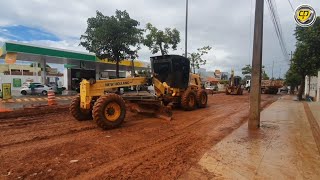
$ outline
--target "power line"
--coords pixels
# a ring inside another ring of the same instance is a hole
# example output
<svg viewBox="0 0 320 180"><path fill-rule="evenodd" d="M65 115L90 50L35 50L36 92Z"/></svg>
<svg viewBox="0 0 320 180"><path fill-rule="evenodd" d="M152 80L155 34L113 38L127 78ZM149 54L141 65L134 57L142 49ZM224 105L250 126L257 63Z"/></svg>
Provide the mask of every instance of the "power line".
<svg viewBox="0 0 320 180"><path fill-rule="evenodd" d="M287 51L285 44L284 38L283 37L281 25L279 17L277 11L276 3L272 0L265 0L267 1L270 12L271 19L274 25L274 26L278 40L279 40L279 44L282 51L283 55L284 56L286 60L290 60L289 59Z"/></svg>
<svg viewBox="0 0 320 180"><path fill-rule="evenodd" d="M287 57L287 52L285 45L283 36L282 35L282 29L279 17L277 11L276 3L272 0L269 0L272 13L273 17L274 15L275 22L275 24L274 22L276 28L277 28L278 35L279 37L279 41L281 48L284 54L285 52L286 54L283 56Z"/></svg>
<svg viewBox="0 0 320 180"><path fill-rule="evenodd" d="M291 2L289 1L291 0L288 0L289 3L293 12L294 12L294 9Z"/></svg>

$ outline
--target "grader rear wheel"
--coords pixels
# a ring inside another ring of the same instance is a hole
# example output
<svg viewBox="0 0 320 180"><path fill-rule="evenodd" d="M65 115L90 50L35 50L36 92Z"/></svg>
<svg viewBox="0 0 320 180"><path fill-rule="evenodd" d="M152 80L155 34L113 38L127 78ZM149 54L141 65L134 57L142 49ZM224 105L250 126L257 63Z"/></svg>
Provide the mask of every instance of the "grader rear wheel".
<svg viewBox="0 0 320 180"><path fill-rule="evenodd" d="M80 108L80 96L77 96L73 98L69 108L69 110L72 116L79 121L90 120L92 120L92 114L91 110L84 110Z"/></svg>
<svg viewBox="0 0 320 180"><path fill-rule="evenodd" d="M207 99L208 101L207 92L205 90L201 89L197 91L197 104L199 108L205 108L207 105Z"/></svg>
<svg viewBox="0 0 320 180"><path fill-rule="evenodd" d="M194 110L196 107L196 94L193 90L189 89L187 90L186 90L183 94L181 98L181 105L184 110L189 111Z"/></svg>
<svg viewBox="0 0 320 180"><path fill-rule="evenodd" d="M126 109L124 100L119 95L112 93L108 94L100 97L96 102L93 108L93 118L97 124L97 125L103 129L110 129L118 127L123 123L126 113Z"/></svg>

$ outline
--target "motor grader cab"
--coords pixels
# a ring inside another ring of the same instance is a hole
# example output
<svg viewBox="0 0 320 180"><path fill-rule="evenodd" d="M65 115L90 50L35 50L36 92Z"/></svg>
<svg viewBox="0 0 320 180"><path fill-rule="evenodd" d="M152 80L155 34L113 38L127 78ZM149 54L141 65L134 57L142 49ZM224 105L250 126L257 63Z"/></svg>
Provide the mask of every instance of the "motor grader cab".
<svg viewBox="0 0 320 180"><path fill-rule="evenodd" d="M226 95L241 95L243 94L243 90L241 84L241 77L239 76L234 76L234 72L232 69L231 76L229 79L229 82L226 87Z"/></svg>
<svg viewBox="0 0 320 180"><path fill-rule="evenodd" d="M110 129L120 126L124 120L127 109L135 112L146 113L150 113L166 119L171 119L172 113L171 108L175 105L180 105L183 109L188 111L193 110L198 107L203 109L207 104L207 94L205 90L201 88L200 76L194 74L190 74L190 61L184 57L176 55L166 55L162 56L151 57L151 66L153 75L151 78L145 77L136 77L116 79L91 81L83 80L80 86L80 95L74 98L70 106L70 111L74 118L80 121L90 119L94 119L98 126L104 129ZM147 92L134 92L121 94L117 93L107 93L108 89L133 86L138 86L141 85L153 85L155 90L155 96Z"/></svg>

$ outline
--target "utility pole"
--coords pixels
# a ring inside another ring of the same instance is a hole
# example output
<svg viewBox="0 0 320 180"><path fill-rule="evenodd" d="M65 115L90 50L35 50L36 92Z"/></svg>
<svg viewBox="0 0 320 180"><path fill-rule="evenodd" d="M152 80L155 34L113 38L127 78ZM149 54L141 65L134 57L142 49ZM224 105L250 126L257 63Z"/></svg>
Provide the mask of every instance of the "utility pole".
<svg viewBox="0 0 320 180"><path fill-rule="evenodd" d="M260 126L260 109L261 93L260 95L261 87L261 82L262 60L262 56L263 34L263 20L264 4L264 0L256 0L255 14L254 35L253 47L252 68L252 75L250 91L250 108L249 115L248 128L254 130L254 129L258 129Z"/></svg>
<svg viewBox="0 0 320 180"><path fill-rule="evenodd" d="M273 74L274 66L274 62L273 60L272 69L272 80L273 78Z"/></svg>
<svg viewBox="0 0 320 180"><path fill-rule="evenodd" d="M292 50L289 55L290 55L290 66L292 62L293 53Z"/></svg>
<svg viewBox="0 0 320 180"><path fill-rule="evenodd" d="M185 56L187 59L187 39L188 25L188 0L186 0L186 14L185 29Z"/></svg>
<svg viewBox="0 0 320 180"><path fill-rule="evenodd" d="M280 66L279 78L280 80L281 72L281 68Z"/></svg>

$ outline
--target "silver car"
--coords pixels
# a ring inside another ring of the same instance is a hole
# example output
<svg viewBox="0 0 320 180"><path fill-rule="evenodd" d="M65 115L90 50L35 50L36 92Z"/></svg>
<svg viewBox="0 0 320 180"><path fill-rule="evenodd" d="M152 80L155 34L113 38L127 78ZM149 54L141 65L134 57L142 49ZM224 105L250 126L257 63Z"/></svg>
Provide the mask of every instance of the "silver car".
<svg viewBox="0 0 320 180"><path fill-rule="evenodd" d="M53 90L53 88L49 86L38 83L33 83L35 87L34 94L38 94L47 95L48 91L49 90ZM21 90L20 91L21 94L24 95L29 95L27 94L31 95L32 94L31 90L30 85L28 86L23 86Z"/></svg>

